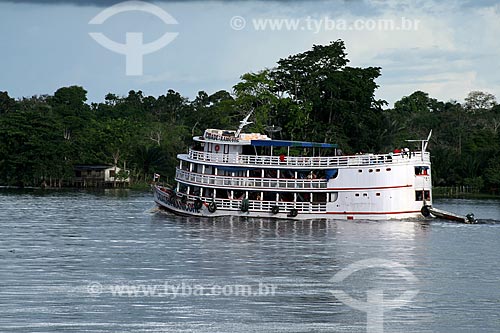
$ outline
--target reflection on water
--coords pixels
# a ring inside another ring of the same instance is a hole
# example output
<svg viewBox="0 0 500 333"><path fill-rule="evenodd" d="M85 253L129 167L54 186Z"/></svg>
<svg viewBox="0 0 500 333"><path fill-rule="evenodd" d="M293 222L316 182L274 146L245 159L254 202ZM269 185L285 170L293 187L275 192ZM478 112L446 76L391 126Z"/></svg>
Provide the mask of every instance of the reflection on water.
<svg viewBox="0 0 500 333"><path fill-rule="evenodd" d="M263 332L366 332L366 314L341 303L330 291L337 288L364 302L369 289L383 289L385 299L397 299L405 290L419 290L418 294L409 305L384 314L384 332L499 332L500 326L498 314L500 271L496 258L500 248L499 202L483 201L436 201L436 206L461 213L472 211L479 217L494 222L477 225L460 225L439 221L295 221L231 218L206 219L178 217L154 210L150 195L125 191L96 193L78 192L55 193L13 192L0 194L0 331L5 332ZM246 295L182 295L174 298L171 294L127 296L114 295L110 288L119 284L170 286L229 286L274 287L276 292ZM372 258L386 259L402 264L416 277L416 281L407 281L391 270L372 268L356 271L340 283L332 284L331 278L353 263ZM102 289L97 294L93 288L100 285Z"/></svg>

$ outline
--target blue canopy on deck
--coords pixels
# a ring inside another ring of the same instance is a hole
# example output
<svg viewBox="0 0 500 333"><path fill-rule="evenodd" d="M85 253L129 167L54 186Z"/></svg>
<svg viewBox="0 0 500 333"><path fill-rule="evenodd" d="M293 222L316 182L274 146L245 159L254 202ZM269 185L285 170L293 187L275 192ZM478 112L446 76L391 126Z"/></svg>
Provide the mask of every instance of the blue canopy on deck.
<svg viewBox="0 0 500 333"><path fill-rule="evenodd" d="M339 146L336 144L321 143L309 142L297 141L275 140L251 140L251 145L255 146L266 147L291 147L314 148L336 148Z"/></svg>

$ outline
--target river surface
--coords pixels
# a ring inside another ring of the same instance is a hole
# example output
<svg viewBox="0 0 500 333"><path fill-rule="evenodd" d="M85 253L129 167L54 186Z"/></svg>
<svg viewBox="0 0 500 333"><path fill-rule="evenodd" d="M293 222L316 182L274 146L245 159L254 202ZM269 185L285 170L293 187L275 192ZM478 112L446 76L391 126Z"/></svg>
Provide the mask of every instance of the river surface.
<svg viewBox="0 0 500 333"><path fill-rule="evenodd" d="M224 218L212 220L177 217L154 210L151 194L124 191L90 192L35 192L1 191L0 196L0 332L356 332L500 332L500 201L448 199L436 201L434 206L464 214L473 211L481 224L468 225L437 221L304 221L298 222L258 219L251 220Z"/></svg>

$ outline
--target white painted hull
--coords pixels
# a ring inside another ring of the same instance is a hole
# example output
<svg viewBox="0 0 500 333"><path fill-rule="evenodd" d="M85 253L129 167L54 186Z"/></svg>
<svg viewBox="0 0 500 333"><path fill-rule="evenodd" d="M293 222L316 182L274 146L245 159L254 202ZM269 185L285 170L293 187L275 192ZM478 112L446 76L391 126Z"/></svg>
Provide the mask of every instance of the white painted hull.
<svg viewBox="0 0 500 333"><path fill-rule="evenodd" d="M269 218L295 220L328 219L331 220L363 220L420 219L424 218L419 210L413 211L404 211L384 213L374 212L310 212L302 211L298 212L297 216L290 216L289 212L280 212L276 214L270 211L251 211L243 212L238 209L231 209L219 208L214 212L210 212L208 208L208 203L204 203L200 209L196 209L193 200L187 200L184 204L180 198L175 198L171 201L171 194L167 191L162 190L162 188L155 186L154 191L154 199L156 204L161 208L178 215L211 218L229 216L257 218Z"/></svg>

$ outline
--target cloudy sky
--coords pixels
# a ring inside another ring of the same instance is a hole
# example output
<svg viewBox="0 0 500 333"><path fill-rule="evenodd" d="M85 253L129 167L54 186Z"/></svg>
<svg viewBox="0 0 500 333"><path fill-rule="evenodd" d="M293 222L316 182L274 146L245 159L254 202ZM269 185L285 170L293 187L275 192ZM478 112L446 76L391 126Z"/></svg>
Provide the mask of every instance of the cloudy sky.
<svg viewBox="0 0 500 333"><path fill-rule="evenodd" d="M500 98L500 4L494 0L413 0L355 0L309 1L305 0L259 1L246 0L236 1L149 1L159 8L153 13L138 10L117 12L99 24L88 24L102 11L119 2L111 0L68 1L58 0L0 0L0 91L7 91L16 98L38 94L51 94L61 86L80 85L88 89L89 101L100 102L108 92L124 95L131 89L141 90L148 95L159 96L171 88L192 99L200 89L212 93L220 89L231 90L243 73L274 66L280 58L310 49L313 44L326 44L333 40L341 39L345 41L351 66L380 66L382 70L377 96L391 103L417 90L422 90L441 100L462 100L472 90L488 91ZM94 32L100 32L109 39L124 45L127 33L142 33L145 44L159 40L165 33L175 34L172 42L155 52L143 56L142 75L127 75L126 56L103 47L89 35ZM170 17L166 23L160 12Z"/></svg>

